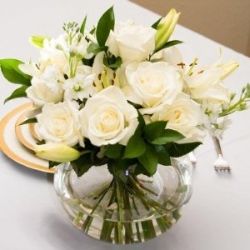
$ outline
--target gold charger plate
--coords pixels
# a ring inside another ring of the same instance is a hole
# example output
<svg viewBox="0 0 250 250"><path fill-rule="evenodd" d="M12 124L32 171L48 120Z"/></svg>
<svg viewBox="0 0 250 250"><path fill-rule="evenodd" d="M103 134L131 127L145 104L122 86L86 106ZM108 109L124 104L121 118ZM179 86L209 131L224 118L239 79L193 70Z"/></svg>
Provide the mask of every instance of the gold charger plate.
<svg viewBox="0 0 250 250"><path fill-rule="evenodd" d="M25 113L33 108L31 103L26 103L20 106L19 106L10 112L5 115L2 119L0 123L0 147L3 153L11 159L16 162L28 168L48 173L54 173L56 169L49 169L48 161L46 161L35 156L35 155L32 151L35 141L34 135L36 135L29 132L35 127L29 124L18 126L21 120L25 118Z"/></svg>

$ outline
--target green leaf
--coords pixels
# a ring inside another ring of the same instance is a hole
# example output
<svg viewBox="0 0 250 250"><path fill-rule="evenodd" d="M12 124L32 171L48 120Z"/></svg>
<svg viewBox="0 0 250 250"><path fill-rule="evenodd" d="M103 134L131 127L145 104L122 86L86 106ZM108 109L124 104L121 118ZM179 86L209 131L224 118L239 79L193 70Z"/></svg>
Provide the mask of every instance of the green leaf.
<svg viewBox="0 0 250 250"><path fill-rule="evenodd" d="M31 85L31 76L28 75L23 73L19 68L19 65L24 63L22 61L15 59L0 59L0 66L4 77L10 82L24 85L29 86Z"/></svg>
<svg viewBox="0 0 250 250"><path fill-rule="evenodd" d="M116 159L121 158L124 150L124 146L123 146L119 144L114 144L116 145L109 145L105 147L104 151L104 155L109 158L112 159Z"/></svg>
<svg viewBox="0 0 250 250"><path fill-rule="evenodd" d="M78 177L82 176L85 173L93 166L93 164L91 156L91 152L87 152L86 154L82 154L77 160L71 162L73 168Z"/></svg>
<svg viewBox="0 0 250 250"><path fill-rule="evenodd" d="M129 140L127 145L125 149L124 158L129 159L136 158L140 156L145 152L146 148L146 146L144 140L141 135L141 131L142 133L140 126L138 126L134 134Z"/></svg>
<svg viewBox="0 0 250 250"><path fill-rule="evenodd" d="M46 141L45 140L41 140L37 142L36 145L42 145L46 144Z"/></svg>
<svg viewBox="0 0 250 250"><path fill-rule="evenodd" d="M104 13L98 22L97 28L96 31L96 35L98 43L100 46L101 47L105 46L105 44L109 35L110 31L114 29L115 21L113 7L111 7Z"/></svg>
<svg viewBox="0 0 250 250"><path fill-rule="evenodd" d="M187 154L191 152L201 144L200 142L192 142L194 143L190 143L182 144L172 143L168 145L166 145L166 147L168 151L170 156L173 157L180 157Z"/></svg>
<svg viewBox="0 0 250 250"><path fill-rule="evenodd" d="M126 171L130 166L130 162L126 160L117 160L113 161L109 161L108 163L108 166L109 172L117 178L119 178L122 182L126 182L127 180Z"/></svg>
<svg viewBox="0 0 250 250"><path fill-rule="evenodd" d="M148 174L150 176L151 176L155 173L157 169L158 159L157 154L154 148L154 147L149 144L147 144L146 147L146 149L143 155L141 155L138 159L141 164L144 168Z"/></svg>
<svg viewBox="0 0 250 250"><path fill-rule="evenodd" d="M142 114L138 111L138 117L139 125L143 131L144 127L145 129L146 124Z"/></svg>
<svg viewBox="0 0 250 250"><path fill-rule="evenodd" d="M163 121L159 121L151 123L145 126L145 135L148 141L152 143L153 144L161 145L180 140L184 138L184 136L178 132L174 130L168 129L166 129L167 122Z"/></svg>
<svg viewBox="0 0 250 250"><path fill-rule="evenodd" d="M115 70L121 66L122 62L122 61L121 57L117 57L113 56L109 57L106 55L105 54L103 61L104 65L114 70Z"/></svg>
<svg viewBox="0 0 250 250"><path fill-rule="evenodd" d="M164 131L167 125L167 122L165 121L157 121L155 122L154 122L147 124L144 130L146 138L150 141L153 141L154 139L159 137L162 133L162 131Z"/></svg>
<svg viewBox="0 0 250 250"><path fill-rule="evenodd" d="M59 165L61 163L50 161L49 162L49 168L52 168Z"/></svg>
<svg viewBox="0 0 250 250"><path fill-rule="evenodd" d="M86 15L81 25L80 29L80 33L84 35L86 24L87 20L87 16Z"/></svg>
<svg viewBox="0 0 250 250"><path fill-rule="evenodd" d="M92 53L96 55L98 53L106 49L104 48L106 47L102 47L102 49L98 44L94 43L91 43L87 49L88 54L89 53Z"/></svg>
<svg viewBox="0 0 250 250"><path fill-rule="evenodd" d="M174 41L169 41L159 48L154 51L154 53L155 53L163 49L164 49L180 44L184 42L177 40L172 40Z"/></svg>
<svg viewBox="0 0 250 250"><path fill-rule="evenodd" d="M161 16L151 27L155 29L157 29L159 23L161 22L162 18Z"/></svg>
<svg viewBox="0 0 250 250"><path fill-rule="evenodd" d="M34 123L37 123L37 118L35 117L31 118L30 118L26 120L19 124L19 126L22 125Z"/></svg>
<svg viewBox="0 0 250 250"><path fill-rule="evenodd" d="M172 142L175 142L185 138L182 134L177 131L169 129L164 129L163 131L159 131L159 133L157 133L155 138L152 141L153 144L162 145Z"/></svg>
<svg viewBox="0 0 250 250"><path fill-rule="evenodd" d="M18 98L24 97L28 96L26 94L26 89L29 87L27 86L22 86L18 88L19 89L14 90L12 94L7 98L5 99L4 103L5 103L10 100Z"/></svg>
<svg viewBox="0 0 250 250"><path fill-rule="evenodd" d="M92 67L94 62L94 58L96 57L93 57L89 59L85 58L82 59L82 63L85 65Z"/></svg>
<svg viewBox="0 0 250 250"><path fill-rule="evenodd" d="M146 135L147 135L150 139L152 135L153 137L153 133L154 134L158 131L160 130L161 131L165 129L167 124L167 122L165 121L155 121L157 122L153 122L146 125L145 130Z"/></svg>
<svg viewBox="0 0 250 250"><path fill-rule="evenodd" d="M44 46L44 42L46 39L50 40L50 37L46 36L33 35L33 37L32 35L29 39L29 42L34 46L38 48L43 48Z"/></svg>
<svg viewBox="0 0 250 250"><path fill-rule="evenodd" d="M171 161L170 156L168 152L164 146L160 145L155 145L155 150L157 154L158 159L158 163L163 165L167 166L171 165Z"/></svg>

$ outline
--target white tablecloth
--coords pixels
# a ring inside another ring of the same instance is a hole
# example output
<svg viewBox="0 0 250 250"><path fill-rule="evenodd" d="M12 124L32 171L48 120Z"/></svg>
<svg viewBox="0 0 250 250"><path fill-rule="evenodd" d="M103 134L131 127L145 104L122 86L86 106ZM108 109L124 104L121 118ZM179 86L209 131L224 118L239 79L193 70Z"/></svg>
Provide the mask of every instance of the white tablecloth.
<svg viewBox="0 0 250 250"><path fill-rule="evenodd" d="M155 239L144 244L120 247L120 249L173 250L248 250L250 246L250 166L249 162L250 140L250 110L233 116L233 124L227 132L223 145L226 157L230 162L233 170L232 175L221 176L215 173L212 166L215 156L211 143L208 139L203 146L197 151L198 165L195 171L194 186L194 193L190 202L183 210L183 217L171 230L159 238ZM117 247L90 239L74 228L64 213L53 189L51 176L27 169L13 162L0 153L0 250L40 250L113 249ZM102 12L114 4L117 18L124 20L130 18L145 24L151 24L157 19L157 15L153 13L124 0L87 1L75 0L45 0L41 1L29 0L17 1L13 0L1 1L0 22L1 39L0 44L0 57L14 57L23 59L36 58L38 52L28 44L27 39L30 34L45 34L54 36L60 33L62 24L66 20L72 20L81 21L87 12L89 23L95 23ZM175 37L186 42L181 46L186 58L190 59L197 56L206 64L217 59L219 55L219 47L223 48L225 59L233 58L239 62L241 67L233 77L228 81L228 85L237 90L250 79L250 59L183 27L178 26ZM0 102L10 93L11 87L1 76L0 81ZM1 103L0 112L1 116L22 101L14 101L3 106Z"/></svg>

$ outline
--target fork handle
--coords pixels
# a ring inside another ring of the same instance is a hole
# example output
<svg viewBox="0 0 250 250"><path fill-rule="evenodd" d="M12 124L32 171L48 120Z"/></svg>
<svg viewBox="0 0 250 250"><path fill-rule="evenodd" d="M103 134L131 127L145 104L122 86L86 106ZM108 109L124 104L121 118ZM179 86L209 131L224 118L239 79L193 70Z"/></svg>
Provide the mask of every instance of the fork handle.
<svg viewBox="0 0 250 250"><path fill-rule="evenodd" d="M216 151L218 156L221 156L219 155L223 156L223 154L221 144L219 138L216 136L212 136L212 138L214 145Z"/></svg>

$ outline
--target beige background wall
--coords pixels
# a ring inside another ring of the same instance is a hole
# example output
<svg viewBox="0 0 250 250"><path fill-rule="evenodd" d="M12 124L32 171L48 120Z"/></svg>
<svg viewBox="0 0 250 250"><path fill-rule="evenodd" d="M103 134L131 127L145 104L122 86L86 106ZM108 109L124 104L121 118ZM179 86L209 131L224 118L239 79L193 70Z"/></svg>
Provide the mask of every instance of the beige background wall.
<svg viewBox="0 0 250 250"><path fill-rule="evenodd" d="M223 44L247 55L250 56L250 0L174 0L131 0L134 2L163 15L171 8L173 7L182 12L180 23L185 26Z"/></svg>

